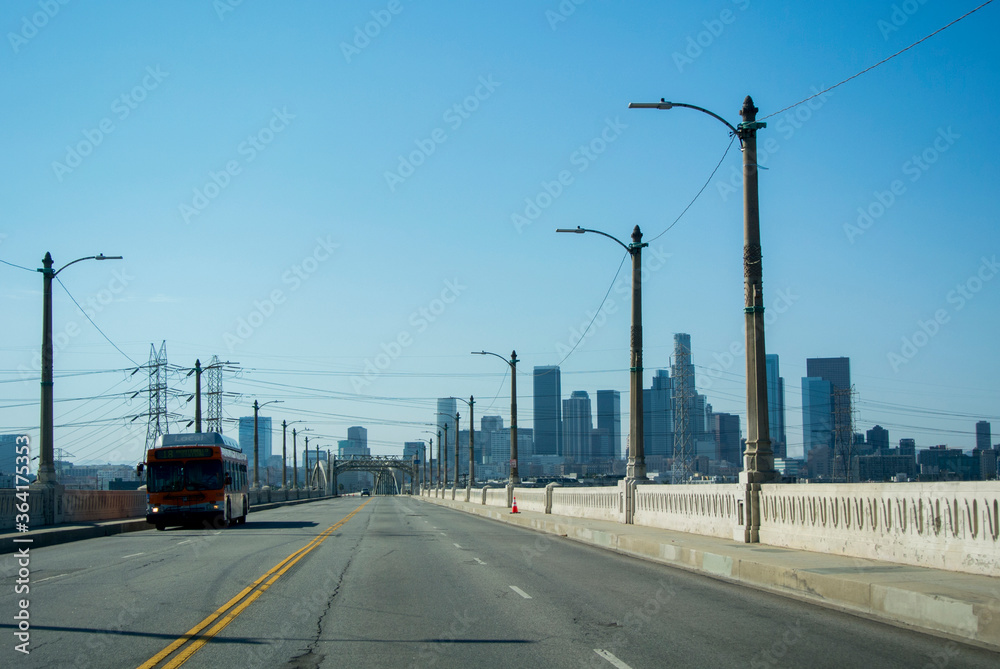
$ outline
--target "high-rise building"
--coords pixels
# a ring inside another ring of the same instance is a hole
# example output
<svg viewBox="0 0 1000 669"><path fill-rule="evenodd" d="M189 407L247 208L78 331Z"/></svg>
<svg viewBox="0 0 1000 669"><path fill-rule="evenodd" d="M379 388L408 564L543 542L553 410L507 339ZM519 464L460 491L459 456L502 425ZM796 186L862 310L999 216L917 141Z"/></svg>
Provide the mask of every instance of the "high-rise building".
<svg viewBox="0 0 1000 669"><path fill-rule="evenodd" d="M866 432L866 444L872 449L875 454L888 454L889 446L889 432L878 424Z"/></svg>
<svg viewBox="0 0 1000 669"><path fill-rule="evenodd" d="M16 462L18 442L19 438L25 437L25 435L8 434L0 435L0 475L7 475L12 476L16 474ZM29 443L26 439L22 439L22 444Z"/></svg>
<svg viewBox="0 0 1000 669"><path fill-rule="evenodd" d="M621 439L621 409L620 392L616 390L597 390L597 423L598 429L606 430L608 435L608 452L597 457L612 459L621 459L623 453Z"/></svg>
<svg viewBox="0 0 1000 669"><path fill-rule="evenodd" d="M449 431L449 438L450 444L453 448L454 440L455 416L458 412L457 399L453 397L447 398L439 398L437 401L437 407L434 421L437 430L441 432L441 437L443 440L445 432L443 427L447 424Z"/></svg>
<svg viewBox="0 0 1000 669"><path fill-rule="evenodd" d="M712 417L715 440L715 460L725 461L734 465L740 465L742 455L740 451L740 419L738 415L723 413L714 413Z"/></svg>
<svg viewBox="0 0 1000 669"><path fill-rule="evenodd" d="M813 358L807 359L807 376L827 380L831 386L831 419L832 439L831 446L835 445L839 438L842 443L853 443L853 427L851 423L852 410L850 393L852 388L850 377L850 361L848 357L837 357L835 358Z"/></svg>
<svg viewBox="0 0 1000 669"><path fill-rule="evenodd" d="M265 466L272 454L272 419L268 416L261 416L258 413L257 420L258 444L261 466ZM252 468L254 456L254 416L239 418L239 442L241 449L248 457L248 464Z"/></svg>
<svg viewBox="0 0 1000 669"><path fill-rule="evenodd" d="M779 359L778 354L766 354L765 358L766 366L766 382L768 402L768 410L769 432L772 450L775 458L787 458L787 443L785 413L785 398L784 379L780 376Z"/></svg>
<svg viewBox="0 0 1000 669"><path fill-rule="evenodd" d="M536 366L533 373L534 447L534 454L544 456L563 456L562 435L562 408L560 367L556 366Z"/></svg>
<svg viewBox="0 0 1000 669"><path fill-rule="evenodd" d="M833 448L833 423L831 383L827 380L816 377L807 376L802 379L803 452L803 457L808 459L810 452L818 448Z"/></svg>
<svg viewBox="0 0 1000 669"><path fill-rule="evenodd" d="M562 401L563 423L562 427L563 449L562 456L573 459L577 463L588 462L591 458L591 445L593 426L590 397L586 391L572 391L570 398Z"/></svg>
<svg viewBox="0 0 1000 669"><path fill-rule="evenodd" d="M368 450L367 429L360 426L353 426L348 428L348 439L360 445L364 450L366 455L371 453Z"/></svg>
<svg viewBox="0 0 1000 669"><path fill-rule="evenodd" d="M481 421L482 444L481 448L477 437L477 448L481 453L481 462L489 462L492 455L492 433L499 431L503 429L503 420L501 416L498 415L494 416L482 416ZM531 454L525 453L526 456Z"/></svg>
<svg viewBox="0 0 1000 669"><path fill-rule="evenodd" d="M992 448L991 441L991 424L987 421L978 421L976 424L976 448L983 450Z"/></svg>
<svg viewBox="0 0 1000 669"><path fill-rule="evenodd" d="M338 459L350 459L370 455L370 451L367 445L367 429L358 426L348 428L348 439L338 441ZM344 492L355 492L364 487L371 487L373 483L373 477L369 472L349 471L338 476L338 485L343 486ZM304 465L304 460L300 460L299 466Z"/></svg>
<svg viewBox="0 0 1000 669"><path fill-rule="evenodd" d="M690 335L685 333L675 333L674 338L674 351L671 369L672 383L672 398L674 433L673 455L675 460L674 467L678 480L686 478L696 453L699 427L704 432L704 407L702 403L701 418L698 417L694 367L691 361L691 344Z"/></svg>
<svg viewBox="0 0 1000 669"><path fill-rule="evenodd" d="M404 442L403 449L403 460L412 461L414 457L418 460L423 461L423 454L426 446L424 442L420 441L414 442Z"/></svg>
<svg viewBox="0 0 1000 669"><path fill-rule="evenodd" d="M673 383L668 370L660 369L654 373L651 388L643 390L643 421L644 453L646 457L671 457L673 453L673 445L674 429L672 392L673 394Z"/></svg>

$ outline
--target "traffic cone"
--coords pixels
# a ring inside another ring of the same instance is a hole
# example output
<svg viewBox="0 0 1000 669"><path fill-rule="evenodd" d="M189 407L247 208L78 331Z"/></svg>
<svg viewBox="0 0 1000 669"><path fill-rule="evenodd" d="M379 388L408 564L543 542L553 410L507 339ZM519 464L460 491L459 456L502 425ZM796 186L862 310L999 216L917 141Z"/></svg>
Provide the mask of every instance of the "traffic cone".
<svg viewBox="0 0 1000 669"><path fill-rule="evenodd" d="M517 506L516 497L513 497L513 503L511 513L515 514L519 513Z"/></svg>

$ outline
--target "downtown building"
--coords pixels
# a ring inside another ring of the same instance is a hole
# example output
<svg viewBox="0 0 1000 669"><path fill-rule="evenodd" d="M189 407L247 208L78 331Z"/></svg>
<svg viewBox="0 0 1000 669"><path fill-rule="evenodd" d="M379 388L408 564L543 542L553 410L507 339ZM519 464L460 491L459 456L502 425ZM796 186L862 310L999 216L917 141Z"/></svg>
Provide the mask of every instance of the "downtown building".
<svg viewBox="0 0 1000 669"><path fill-rule="evenodd" d="M258 449L260 458L259 475L263 480L263 471L270 461L272 454L272 417L257 415ZM239 442L241 450L248 457L248 471L252 472L254 464L254 416L239 417ZM261 479L261 484L265 483Z"/></svg>
<svg viewBox="0 0 1000 669"><path fill-rule="evenodd" d="M561 379L559 366L535 366L533 372L533 404L534 456L547 457L562 457L563 453Z"/></svg>
<svg viewBox="0 0 1000 669"><path fill-rule="evenodd" d="M850 362L848 357L807 359L807 376L802 379L803 413L803 454L810 478L833 478L834 459L839 457L848 464L852 458L854 440L851 395Z"/></svg>
<svg viewBox="0 0 1000 669"><path fill-rule="evenodd" d="M780 376L779 359L778 354L766 354L765 358L766 378L766 385L768 404L769 435L774 458L787 459L787 441L785 415L785 394L784 379Z"/></svg>

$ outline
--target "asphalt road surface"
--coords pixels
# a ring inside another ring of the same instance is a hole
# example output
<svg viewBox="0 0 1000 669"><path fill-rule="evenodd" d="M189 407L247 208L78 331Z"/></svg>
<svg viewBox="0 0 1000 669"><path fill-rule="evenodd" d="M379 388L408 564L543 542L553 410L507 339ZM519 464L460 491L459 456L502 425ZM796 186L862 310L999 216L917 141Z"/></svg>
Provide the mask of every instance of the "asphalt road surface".
<svg viewBox="0 0 1000 669"><path fill-rule="evenodd" d="M678 667L950 667L999 667L1000 654L880 623L476 517L405 497L350 497L251 513L246 524L220 531L183 529L138 532L38 549L30 553L30 593L16 594L17 555L0 556L0 639L0 667L284 667L591 667L603 669ZM16 651L19 601L29 599L30 655Z"/></svg>

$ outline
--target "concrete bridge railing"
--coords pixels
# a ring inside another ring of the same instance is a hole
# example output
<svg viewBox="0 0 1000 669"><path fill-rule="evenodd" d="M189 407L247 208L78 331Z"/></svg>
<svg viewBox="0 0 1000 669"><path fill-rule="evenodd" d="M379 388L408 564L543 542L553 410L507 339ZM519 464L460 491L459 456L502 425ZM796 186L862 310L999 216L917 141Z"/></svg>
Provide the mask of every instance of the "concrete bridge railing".
<svg viewBox="0 0 1000 669"><path fill-rule="evenodd" d="M759 489L760 518L759 535L760 544L1000 577L1000 482L943 482L939 483L835 484L762 484ZM519 509L563 516L631 523L671 530L744 541L750 497L746 484L633 485L622 482L618 486L598 487L495 488L477 489L469 499L490 506L508 506L511 494L517 498Z"/></svg>
<svg viewBox="0 0 1000 669"><path fill-rule="evenodd" d="M903 563L956 571L1000 576L1000 483L993 482L937 483L843 484L815 485L762 485L760 541L770 545Z"/></svg>

